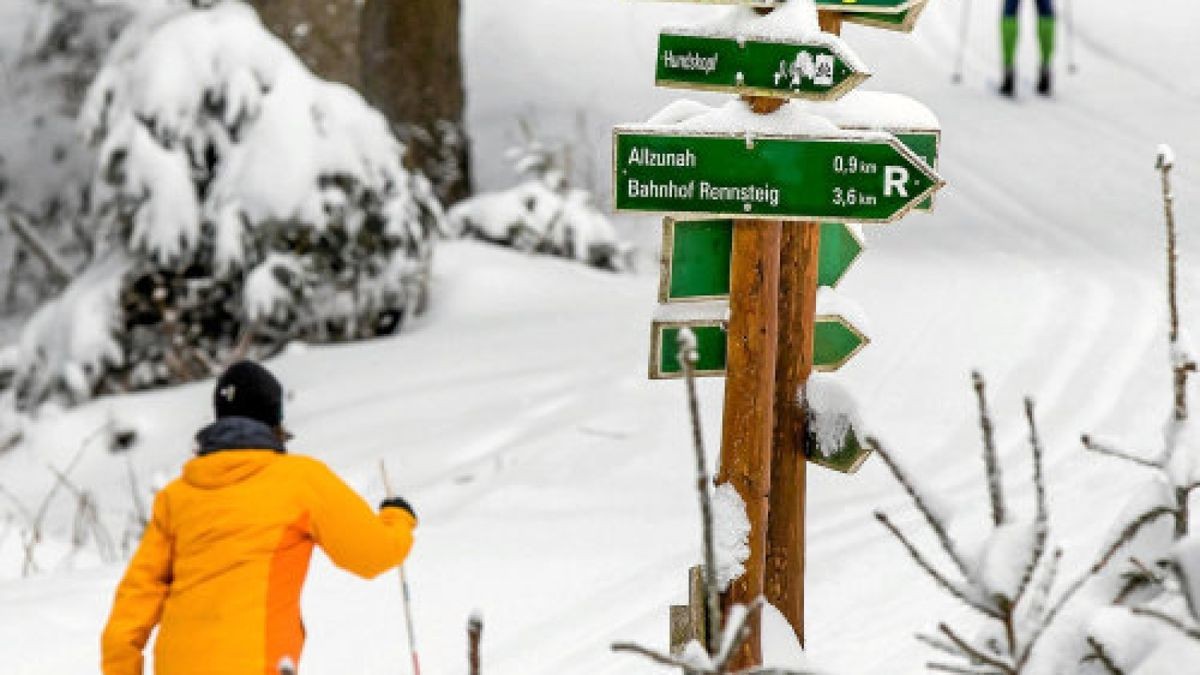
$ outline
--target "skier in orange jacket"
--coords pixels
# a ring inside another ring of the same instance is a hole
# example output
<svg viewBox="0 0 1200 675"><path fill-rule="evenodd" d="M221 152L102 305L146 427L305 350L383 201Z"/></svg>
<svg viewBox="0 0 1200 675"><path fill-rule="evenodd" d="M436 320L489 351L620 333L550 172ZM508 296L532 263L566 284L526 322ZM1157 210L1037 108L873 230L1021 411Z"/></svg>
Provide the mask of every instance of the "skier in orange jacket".
<svg viewBox="0 0 1200 675"><path fill-rule="evenodd" d="M378 514L319 460L286 453L282 417L282 387L266 369L248 361L231 366L219 379L214 396L217 420L197 434L198 456L185 465L182 475L157 494L150 523L119 587L102 640L103 675L143 675L143 649L157 624L153 671L158 675L274 675L296 669L305 637L300 612L300 594L314 545L319 545L336 565L368 579L401 564L410 550L417 521L412 509L402 498L385 500Z"/></svg>

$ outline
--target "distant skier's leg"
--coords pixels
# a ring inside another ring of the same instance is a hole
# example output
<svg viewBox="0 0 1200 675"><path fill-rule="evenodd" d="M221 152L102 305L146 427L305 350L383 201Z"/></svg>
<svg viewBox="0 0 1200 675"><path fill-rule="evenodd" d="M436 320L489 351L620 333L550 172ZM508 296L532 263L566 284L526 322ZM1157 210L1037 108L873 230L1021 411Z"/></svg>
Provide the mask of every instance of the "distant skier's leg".
<svg viewBox="0 0 1200 675"><path fill-rule="evenodd" d="M1050 95L1052 90L1051 73L1051 64L1054 54L1056 31L1056 20L1053 5L1053 0L1037 0L1038 20L1038 35L1041 59L1040 72L1037 88L1038 93L1044 95Z"/></svg>
<svg viewBox="0 0 1200 675"><path fill-rule="evenodd" d="M1001 34L1003 65L1003 79L998 93L1007 96L1015 96L1015 61L1019 30L1017 15L1020 4L1019 0L1005 0L1001 20Z"/></svg>

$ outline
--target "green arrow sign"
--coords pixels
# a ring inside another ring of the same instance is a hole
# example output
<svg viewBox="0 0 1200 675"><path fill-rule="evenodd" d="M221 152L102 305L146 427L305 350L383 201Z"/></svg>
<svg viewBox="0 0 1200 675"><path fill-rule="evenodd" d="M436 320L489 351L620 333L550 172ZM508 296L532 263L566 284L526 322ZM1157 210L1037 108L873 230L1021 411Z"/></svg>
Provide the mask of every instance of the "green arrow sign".
<svg viewBox="0 0 1200 675"><path fill-rule="evenodd" d="M819 442L815 434L809 433L808 437L809 441L805 445L807 452L806 456L809 462L840 472L850 474L856 473L862 465L870 456L871 450L862 446L854 429L850 428L837 447L825 448L819 446Z"/></svg>
<svg viewBox="0 0 1200 675"><path fill-rule="evenodd" d="M818 9L826 11L835 11L860 14L890 14L901 13L911 9L924 6L929 0L815 0ZM759 7L779 7L784 4L784 0L667 0L695 4L712 4L735 5Z"/></svg>
<svg viewBox="0 0 1200 675"><path fill-rule="evenodd" d="M918 0L902 11L895 13L875 13L853 12L848 10L844 17L845 21L866 26L907 33L913 30L920 15L928 5L928 0ZM818 4L822 4L820 0L818 0Z"/></svg>
<svg viewBox="0 0 1200 675"><path fill-rule="evenodd" d="M726 335L723 321L706 319L676 321L655 320L652 325L652 343L650 353L649 375L651 379L672 379L684 376L677 358L677 339L679 330L686 327L694 332L699 343L700 361L695 372L696 376L724 376L726 367ZM843 366L869 343L869 339L838 315L817 315L815 319L814 369L823 372L835 371Z"/></svg>
<svg viewBox="0 0 1200 675"><path fill-rule="evenodd" d="M728 219L714 220L678 221L668 217L663 220L662 258L660 272L659 301L663 303L683 301L704 301L725 299L729 296L733 221ZM857 233L848 225L837 223L821 224L818 282L822 286L836 286L862 253L864 244Z"/></svg>
<svg viewBox="0 0 1200 675"><path fill-rule="evenodd" d="M755 40L697 34L684 29L672 29L662 33L659 38L656 83L661 86L824 101L837 99L869 77L869 73L857 66L861 61L851 54L840 40L832 36L824 36L802 43L789 41Z"/></svg>
<svg viewBox="0 0 1200 675"><path fill-rule="evenodd" d="M634 127L619 127L614 130L615 202L618 211L689 213L717 217L769 217L790 220L879 223L892 222L928 198L943 185L939 176L923 161L891 135L771 135L753 136L678 130L650 130Z"/></svg>

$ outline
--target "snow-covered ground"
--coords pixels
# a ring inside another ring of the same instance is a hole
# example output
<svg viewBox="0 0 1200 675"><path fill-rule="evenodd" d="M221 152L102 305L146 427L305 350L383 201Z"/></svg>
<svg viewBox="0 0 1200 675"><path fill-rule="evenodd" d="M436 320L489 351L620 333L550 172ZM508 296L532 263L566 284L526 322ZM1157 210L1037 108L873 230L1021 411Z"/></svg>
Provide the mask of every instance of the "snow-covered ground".
<svg viewBox="0 0 1200 675"><path fill-rule="evenodd" d="M945 130L941 171L950 183L933 214L868 231L869 249L840 289L870 313L872 345L839 375L862 400L864 416L910 468L966 518L983 518L987 507L968 371L977 366L988 377L1000 427L1001 454L1012 483L1028 468L1020 397L1035 396L1044 427L1054 532L1067 548L1067 569L1090 556L1138 477L1081 452L1078 434L1094 430L1155 444L1168 403L1159 189L1153 166L1155 144L1169 140L1178 151L1177 190L1184 237L1185 299L1197 293L1197 176L1200 48L1189 36L1200 7L1186 0L1162 0L1151 13L1130 3L1077 3L1079 75L1061 77L1054 101L1032 97L1031 66L1022 70L1022 98L1013 104L994 97L995 7L974 1L965 85L950 84L962 1L936 0L910 38L851 26L845 36L877 73L868 86L911 94L939 113ZM682 387L644 380L654 275L617 276L467 242L444 246L437 252L434 308L427 320L402 336L361 345L297 349L272 364L295 395L289 407L295 450L324 458L373 500L382 495L375 462L384 457L423 519L410 570L423 663L428 673L465 673L464 624L473 607L485 614L485 672L497 675L658 672L606 648L614 638L665 643L668 604L681 602L699 539ZM585 109L600 185L607 185L607 126L646 118L677 93L652 88L655 27L721 10L603 0L468 0L465 31L476 158L488 187L509 182L500 154L516 114L532 110L566 130ZM929 654L910 635L962 610L943 599L871 517L876 508L908 515L904 498L878 461L870 461L857 476L810 472L808 631L809 653L835 673L877 675L921 672ZM94 672L101 624L121 565L88 565L20 582L15 537L0 526L0 663L13 673ZM101 401L39 425L27 447L0 458L0 484L31 501L45 491L44 460L64 464L88 434L111 418L137 426L143 439L133 454L143 481L173 473L189 454L189 433L207 414L208 384ZM315 566L304 600L310 635L305 667L312 673L406 673L402 617L394 575L367 584L334 572L323 562ZM73 474L100 494L101 506L117 514L129 510L123 461L96 448ZM701 393L711 448L719 436L721 382L705 381ZM622 223L644 243L656 240L657 226L647 218ZM1184 317L1194 329L1199 303L1187 302ZM1021 56L1031 63L1036 48L1027 38ZM69 513L54 515L62 537Z"/></svg>

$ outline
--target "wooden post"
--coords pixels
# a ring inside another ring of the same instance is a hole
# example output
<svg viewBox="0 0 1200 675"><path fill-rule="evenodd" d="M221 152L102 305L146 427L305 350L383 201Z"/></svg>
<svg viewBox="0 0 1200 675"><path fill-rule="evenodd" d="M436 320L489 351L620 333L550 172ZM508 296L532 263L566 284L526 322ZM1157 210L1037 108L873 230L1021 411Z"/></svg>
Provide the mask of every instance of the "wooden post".
<svg viewBox="0 0 1200 675"><path fill-rule="evenodd" d="M469 618L468 627L468 657L469 675L481 675L481 666L480 647L483 629L483 620L481 615L477 613L473 613Z"/></svg>
<svg viewBox="0 0 1200 675"><path fill-rule="evenodd" d="M722 614L727 617L734 604L750 605L764 593L771 444L773 431L776 348L778 336L779 253L781 222L766 220L736 220L734 228L731 271L730 318L721 464L717 484L731 484L745 503L750 526L749 553L744 574L733 582L722 596ZM760 618L750 617L750 635L730 662L731 671L745 669L761 663Z"/></svg>
<svg viewBox="0 0 1200 675"><path fill-rule="evenodd" d="M776 367L775 418L772 460L765 593L767 601L776 607L790 623L801 645L805 644L804 607L807 441L806 409L799 396L813 369L814 329L818 283L820 223L786 223L781 234L780 290L778 304L780 328ZM819 12L821 30L840 35L842 14L834 12Z"/></svg>

